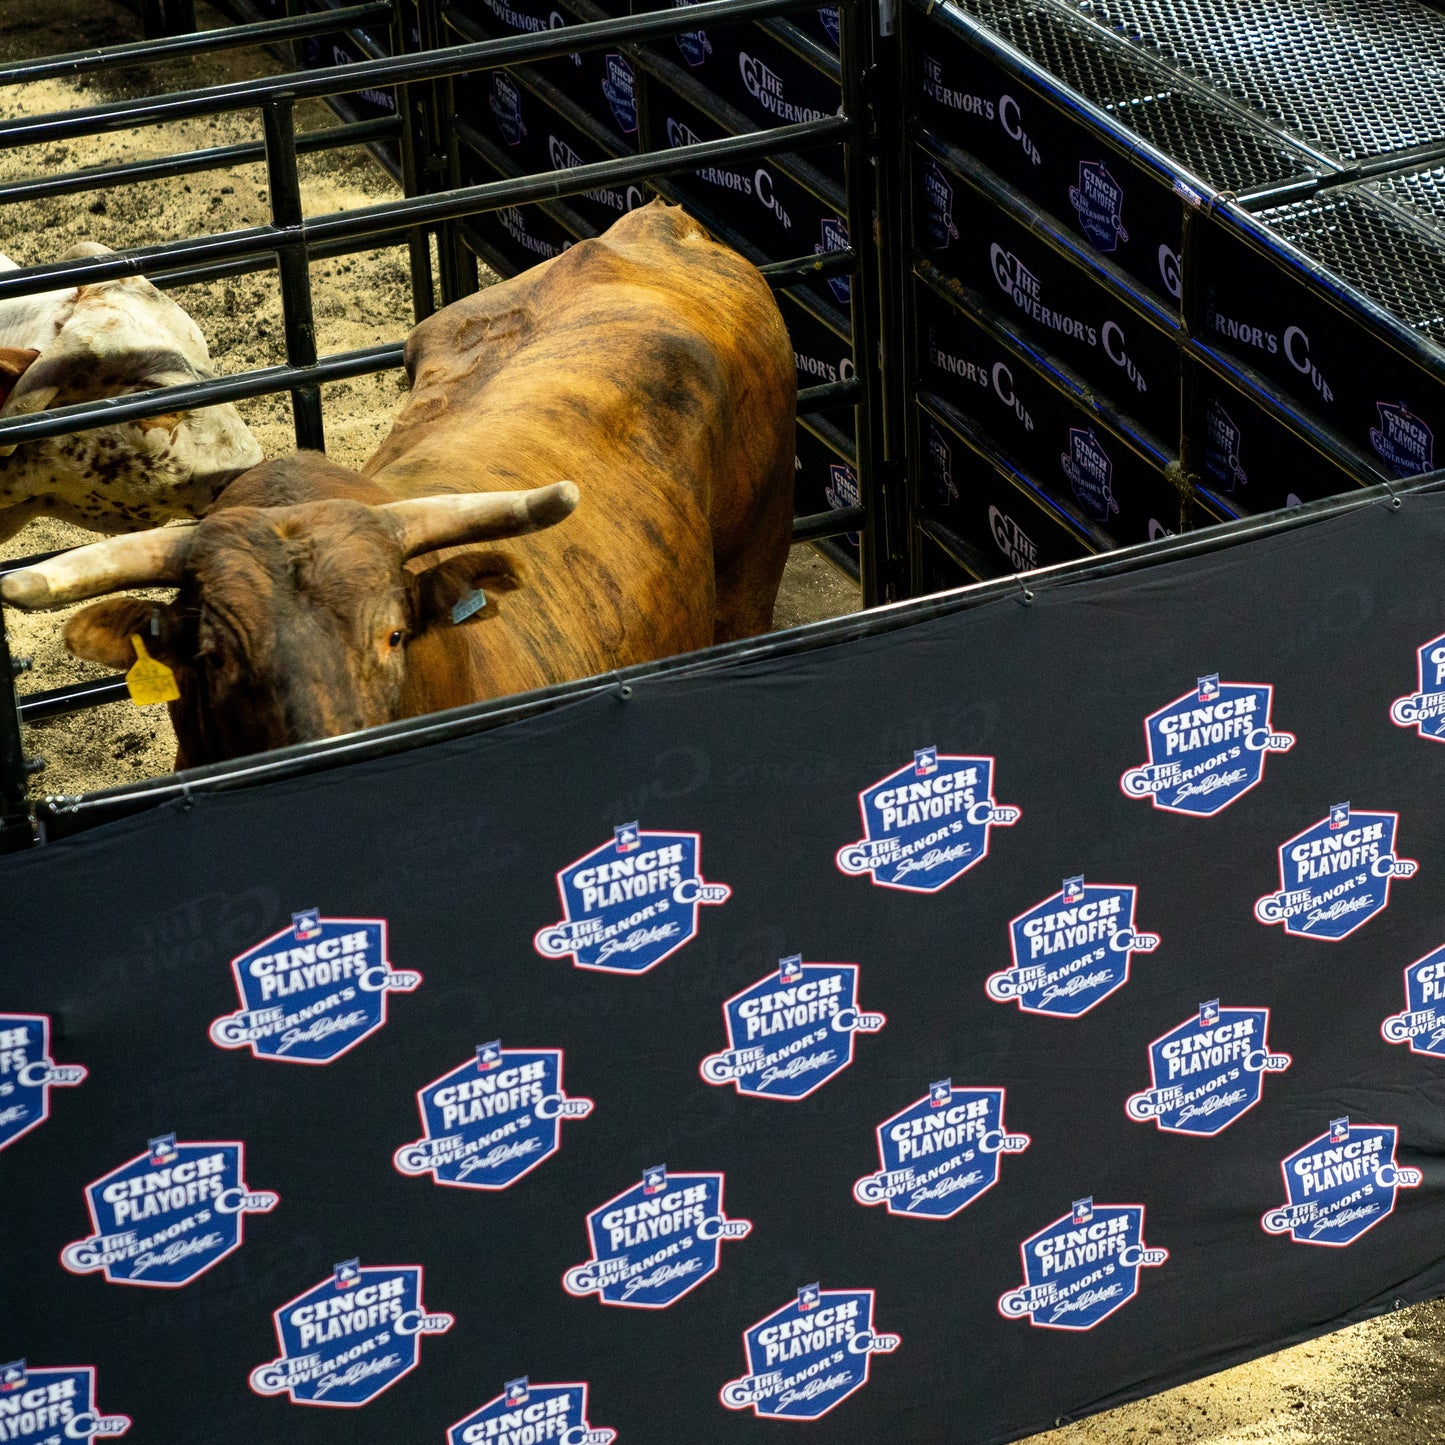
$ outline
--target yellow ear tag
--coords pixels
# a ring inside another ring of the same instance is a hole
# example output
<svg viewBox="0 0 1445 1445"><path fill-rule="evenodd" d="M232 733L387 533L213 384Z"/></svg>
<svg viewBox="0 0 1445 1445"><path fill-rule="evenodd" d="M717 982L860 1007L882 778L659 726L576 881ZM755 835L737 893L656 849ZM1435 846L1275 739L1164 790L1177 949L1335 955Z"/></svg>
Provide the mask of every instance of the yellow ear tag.
<svg viewBox="0 0 1445 1445"><path fill-rule="evenodd" d="M139 635L132 635L131 639L138 659L126 675L126 684L134 705L139 707L179 700L181 695L173 671L164 663L151 657Z"/></svg>

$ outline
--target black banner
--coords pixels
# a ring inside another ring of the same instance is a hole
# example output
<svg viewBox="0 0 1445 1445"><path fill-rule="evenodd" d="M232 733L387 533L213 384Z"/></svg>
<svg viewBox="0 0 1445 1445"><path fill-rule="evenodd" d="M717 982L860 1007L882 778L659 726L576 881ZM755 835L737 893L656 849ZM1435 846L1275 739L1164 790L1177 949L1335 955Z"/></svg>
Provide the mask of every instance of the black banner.
<svg viewBox="0 0 1445 1445"><path fill-rule="evenodd" d="M741 1442L777 1439L773 1417L812 1419L817 1441L1001 1442L1445 1289L1445 942L1437 899L1445 870L1445 606L1431 583L1445 539L1445 496L1415 494L1215 552L1098 581L1054 582L862 640L689 676L657 676L492 733L241 793L199 796L0 863L8 906L0 989L0 1186L7 1204L0 1284L0 1430L11 1442L122 1435L145 1441Z"/></svg>

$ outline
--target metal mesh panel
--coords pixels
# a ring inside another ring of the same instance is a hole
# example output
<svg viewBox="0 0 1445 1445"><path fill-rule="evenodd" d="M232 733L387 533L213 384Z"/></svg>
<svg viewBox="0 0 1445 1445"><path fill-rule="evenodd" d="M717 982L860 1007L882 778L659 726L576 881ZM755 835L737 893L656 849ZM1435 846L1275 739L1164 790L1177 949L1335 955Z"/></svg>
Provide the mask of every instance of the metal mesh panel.
<svg viewBox="0 0 1445 1445"><path fill-rule="evenodd" d="M1059 0L1071 8L1157 54L1182 71L1213 86L1327 154L1341 161L1361 161L1445 138L1445 16L1416 0Z"/></svg>
<svg viewBox="0 0 1445 1445"><path fill-rule="evenodd" d="M1257 214L1257 219L1422 334L1445 345L1445 246L1440 238L1411 225L1409 219L1380 204L1367 188L1349 187L1325 192L1314 198ZM1445 171L1430 172L1438 215L1445 216Z"/></svg>
<svg viewBox="0 0 1445 1445"><path fill-rule="evenodd" d="M1256 133L1200 94L1172 80L1160 67L1133 61L1062 10L1034 0L959 0L960 7L1038 64L1218 190L1236 190L1317 173L1318 163L1262 130Z"/></svg>

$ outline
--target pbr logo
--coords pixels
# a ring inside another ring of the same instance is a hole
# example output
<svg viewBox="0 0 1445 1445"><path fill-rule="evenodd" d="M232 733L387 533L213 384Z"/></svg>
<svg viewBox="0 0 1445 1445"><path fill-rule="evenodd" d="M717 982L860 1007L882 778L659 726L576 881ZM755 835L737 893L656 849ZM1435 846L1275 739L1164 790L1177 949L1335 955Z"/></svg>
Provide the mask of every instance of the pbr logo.
<svg viewBox="0 0 1445 1445"><path fill-rule="evenodd" d="M423 1269L419 1266L364 1266L354 1258L336 1265L332 1275L275 1311L273 1315L281 1356L251 1371L249 1386L262 1396L289 1395L291 1403L340 1408L363 1407L418 1366L422 1336L447 1332L455 1322L453 1315L428 1313L422 1302Z"/></svg>
<svg viewBox="0 0 1445 1445"><path fill-rule="evenodd" d="M82 1065L56 1065L49 1056L50 1021L48 1015L0 1014L0 1151L50 1117L49 1089L53 1087L74 1087L85 1081L88 1071Z"/></svg>
<svg viewBox="0 0 1445 1445"><path fill-rule="evenodd" d="M1440 635L1417 649L1418 691L1393 701L1390 712L1391 720L1399 727L1416 727L1419 737L1445 742L1445 635Z"/></svg>
<svg viewBox="0 0 1445 1445"><path fill-rule="evenodd" d="M537 933L533 942L538 953L547 958L572 957L576 967L621 974L638 974L651 969L691 941L698 932L698 906L723 904L732 892L727 885L704 883L700 873L700 838L698 834L644 830L635 822L615 827L613 840L576 860L556 876L565 918Z"/></svg>
<svg viewBox="0 0 1445 1445"><path fill-rule="evenodd" d="M608 53L605 57L606 76L602 83L602 90L620 130L627 135L637 131L637 117L634 86L634 72L625 58L618 54Z"/></svg>
<svg viewBox="0 0 1445 1445"><path fill-rule="evenodd" d="M751 1407L758 1418L814 1420L824 1416L868 1382L871 1356L895 1351L902 1341L898 1335L875 1332L873 1325L875 1291L825 1289L816 1283L799 1289L796 1298L743 1332L747 1374L724 1385L719 1396L727 1409L742 1410Z"/></svg>
<svg viewBox="0 0 1445 1445"><path fill-rule="evenodd" d="M1097 1204L1090 1197L1075 1201L1072 1210L1020 1244L1026 1283L1000 1297L997 1308L1007 1318L1027 1317L1035 1327L1080 1331L1092 1329L1138 1294L1140 1268L1161 1266L1169 1258L1167 1249L1146 1247L1143 1238L1145 1206Z"/></svg>
<svg viewBox="0 0 1445 1445"><path fill-rule="evenodd" d="M1445 1059L1445 947L1441 947L1410 965L1404 971L1406 1011L1386 1018L1381 1027L1382 1037L1391 1044L1408 1043L1411 1052Z"/></svg>
<svg viewBox="0 0 1445 1445"><path fill-rule="evenodd" d="M1412 415L1405 404L1376 402L1380 426L1369 430L1369 437L1373 448L1398 477L1406 477L1433 470L1433 433L1423 420Z"/></svg>
<svg viewBox="0 0 1445 1445"><path fill-rule="evenodd" d="M62 1439L70 1441L121 1437L131 1428L130 1416L102 1414L96 1402L96 1369L90 1366L30 1368L24 1359L0 1364L0 1438L12 1445L60 1445Z"/></svg>
<svg viewBox="0 0 1445 1445"><path fill-rule="evenodd" d="M1081 507L1088 516L1096 520L1105 520L1120 509L1111 492L1112 461L1092 429L1071 428L1069 432L1069 452L1060 455L1060 464Z"/></svg>
<svg viewBox="0 0 1445 1445"><path fill-rule="evenodd" d="M1110 175L1103 162L1080 162L1079 184L1069 190L1070 203L1078 214L1081 230L1100 252L1115 252L1120 241L1128 242L1129 238L1121 219L1123 190Z"/></svg>
<svg viewBox="0 0 1445 1445"><path fill-rule="evenodd" d="M821 220L821 241L814 245L814 254L821 256L846 251L850 248L846 222L840 218L832 217ZM851 301L851 278L845 275L828 277L827 283L835 298L842 305L849 305Z"/></svg>
<svg viewBox="0 0 1445 1445"><path fill-rule="evenodd" d="M753 1228L749 1220L726 1218L723 1208L723 1173L670 1174L662 1164L645 1171L641 1182L598 1207L586 1217L593 1258L566 1271L562 1284L568 1293L581 1298L595 1293L604 1305L663 1310L718 1271L721 1241L745 1238Z"/></svg>
<svg viewBox="0 0 1445 1445"><path fill-rule="evenodd" d="M251 1191L243 1181L243 1144L239 1142L179 1142L173 1134L152 1139L148 1149L85 1188L94 1234L66 1246L60 1257L63 1267L75 1275L101 1271L107 1282L163 1288L184 1287L242 1245L246 1213L269 1213L280 1200L272 1191Z"/></svg>
<svg viewBox="0 0 1445 1445"><path fill-rule="evenodd" d="M1011 921L1009 932L1014 966L989 976L985 990L995 1002L1017 1001L1022 1011L1072 1019L1085 1014L1128 982L1132 952L1152 953L1160 943L1159 935L1134 930L1137 888L1127 885L1087 884L1081 875L1064 880L1061 890Z"/></svg>
<svg viewBox="0 0 1445 1445"><path fill-rule="evenodd" d="M807 1097L853 1062L855 1034L879 1032L887 1021L883 1014L863 1012L858 1006L859 968L852 964L806 963L797 955L781 960L779 969L727 1000L723 1006L729 1049L703 1059L699 1071L706 1082L716 1085L734 1084L739 1094L794 1102Z"/></svg>
<svg viewBox="0 0 1445 1445"><path fill-rule="evenodd" d="M890 1215L943 1221L956 1215L998 1183L1002 1155L1022 1153L1032 1141L1027 1134L1007 1133L1004 1124L1005 1089L999 1088L961 1088L944 1079L933 1083L926 1094L876 1128L881 1169L856 1181L853 1193L858 1203L868 1206L884 1203Z"/></svg>
<svg viewBox="0 0 1445 1445"><path fill-rule="evenodd" d="M1261 783L1267 756L1289 752L1296 740L1293 734L1274 730L1271 720L1272 685L1224 682L1214 674L1199 678L1196 687L1144 719L1148 762L1125 773L1119 783L1127 797L1149 798L1156 809L1199 817L1213 817Z"/></svg>
<svg viewBox="0 0 1445 1445"><path fill-rule="evenodd" d="M926 236L928 248L945 251L953 241L959 240L960 233L953 217L953 190L940 169L930 161L923 171L923 191L927 208L926 223Z"/></svg>
<svg viewBox="0 0 1445 1445"><path fill-rule="evenodd" d="M1217 400L1211 400L1206 412L1205 469L1217 484L1217 490L1228 494L1248 484L1248 477L1240 464L1240 453L1242 437L1240 430Z"/></svg>
<svg viewBox="0 0 1445 1445"><path fill-rule="evenodd" d="M1208 1137L1222 1132L1260 1101L1264 1074L1282 1072L1292 1064L1291 1055L1270 1052L1267 1044L1268 1008L1227 1008L1214 1000L1202 1004L1198 1014L1152 1042L1149 1051L1152 1087L1127 1099L1126 1114L1137 1122L1155 1122L1161 1130Z"/></svg>
<svg viewBox="0 0 1445 1445"><path fill-rule="evenodd" d="M1333 805L1327 817L1283 844L1278 851L1282 890L1256 900L1255 918L1264 925L1283 924L1286 934L1340 942L1388 906L1391 880L1412 877L1419 867L1414 860L1398 858L1394 852L1398 815L1392 812L1356 812L1348 803Z"/></svg>
<svg viewBox="0 0 1445 1445"><path fill-rule="evenodd" d="M1262 1227L1269 1234L1289 1234L1294 1242L1337 1247L1348 1246L1395 1210L1397 1188L1417 1187L1423 1180L1420 1169L1398 1167L1394 1161L1399 1129L1389 1125L1355 1124L1346 1116L1331 1121L1328 1131L1314 1139L1281 1162L1287 1198L1285 1206L1271 1210L1262 1217Z"/></svg>
<svg viewBox="0 0 1445 1445"><path fill-rule="evenodd" d="M522 106L520 90L514 80L502 70L493 71L490 101L490 108L499 131L508 146L518 146L529 130L521 117Z"/></svg>
<svg viewBox="0 0 1445 1445"><path fill-rule="evenodd" d="M878 886L925 893L937 892L987 857L991 826L1013 826L1022 815L1020 808L997 805L992 795L995 759L991 757L940 754L934 746L916 750L913 761L858 794L865 837L840 849L835 860L840 871L853 877L867 873Z"/></svg>
<svg viewBox="0 0 1445 1445"><path fill-rule="evenodd" d="M211 1041L224 1049L251 1047L254 1057L301 1064L324 1065L343 1055L387 1023L387 994L393 991L410 992L420 985L423 975L414 971L393 971L387 959L387 926L384 920L322 918L314 908L293 915L293 927L274 934L231 962L242 1009L214 1020L210 1028Z"/></svg>
<svg viewBox="0 0 1445 1445"><path fill-rule="evenodd" d="M502 1393L453 1426L447 1431L447 1445L531 1445L535 1442L554 1442L558 1445L610 1445L618 1436L612 1428L590 1426L587 1417L587 1383L533 1384L526 1376L506 1382Z"/></svg>
<svg viewBox="0 0 1445 1445"><path fill-rule="evenodd" d="M396 1150L393 1167L406 1176L430 1174L436 1183L486 1190L506 1189L558 1151L562 1121L587 1117L594 1107L591 1099L565 1096L562 1085L563 1054L561 1050L503 1049L499 1041L477 1047L475 1057L432 1082L416 1093L425 1138Z"/></svg>

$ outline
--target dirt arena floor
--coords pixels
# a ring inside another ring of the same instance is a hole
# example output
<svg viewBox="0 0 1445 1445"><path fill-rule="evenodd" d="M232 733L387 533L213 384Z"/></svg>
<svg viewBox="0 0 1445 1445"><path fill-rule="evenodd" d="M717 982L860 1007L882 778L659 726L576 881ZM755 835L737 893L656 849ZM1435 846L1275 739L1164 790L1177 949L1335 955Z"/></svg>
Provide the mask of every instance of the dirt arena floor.
<svg viewBox="0 0 1445 1445"><path fill-rule="evenodd" d="M1445 1306L1427 1304L1398 1312L1135 1404L1035 1437L1032 1445L1163 1445L1432 1445L1445 1439ZM74 240L94 239L118 248L255 224L268 219L262 167L250 166L6 209L0 222L0 249L22 265L49 261ZM114 705L30 729L27 746L50 761L39 783L45 793L77 792L169 771L173 742L164 709ZM390 249L313 266L319 347L323 354L399 339L411 324L405 254ZM279 298L274 272L173 292L205 332L219 374L284 361ZM0 154L0 188L6 180L260 137L259 119L243 114ZM224 81L279 67L271 57L244 51L71 82L50 82L0 91L0 117L67 109L117 97ZM0 0L0 56L8 60L139 38L136 18L113 0ZM323 396L329 454L343 463L360 464L386 432L405 383L396 372L329 386ZM300 158L306 208L312 214L365 205L400 193L382 169L363 151ZM776 619L783 627L856 609L859 593L809 547L794 548ZM12 651L36 659L26 688L58 686L95 672L65 655L58 641L64 613L29 617L8 613ZM242 402L240 410L268 455L282 454L293 446L287 397ZM90 540L88 533L41 518L0 548L0 556L20 556ZM297 112L299 130L335 123L327 110L312 105ZM202 24L218 24L216 15L201 5Z"/></svg>

